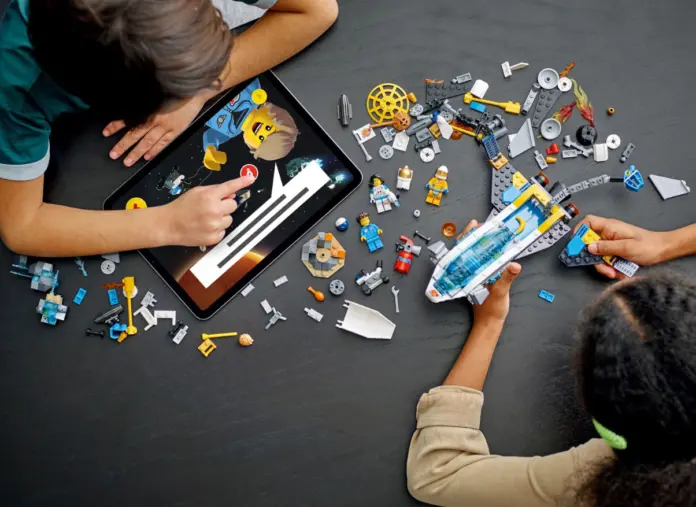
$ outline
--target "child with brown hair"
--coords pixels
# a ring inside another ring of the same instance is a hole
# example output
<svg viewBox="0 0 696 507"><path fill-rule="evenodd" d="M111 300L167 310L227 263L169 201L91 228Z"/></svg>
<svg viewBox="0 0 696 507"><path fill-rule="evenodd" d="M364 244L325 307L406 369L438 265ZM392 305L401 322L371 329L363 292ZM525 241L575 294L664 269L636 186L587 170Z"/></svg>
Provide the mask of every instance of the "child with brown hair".
<svg viewBox="0 0 696 507"><path fill-rule="evenodd" d="M253 181L245 178L194 189L167 205L138 210L108 211L82 210L43 202L44 173L49 163L51 123L62 114L93 107L115 118L103 130L106 137L128 128L109 155L116 160L129 150L124 162L128 167L141 158L151 159L188 126L209 98L291 57L321 35L337 18L336 0L238 0L270 10L258 22L235 38L210 0L11 0L0 26L0 214L0 239L15 253L39 256L87 255L167 245L210 245L219 241L232 222L231 214L237 207L232 195ZM255 155L282 153L287 144L281 137ZM296 135L288 123L285 137ZM109 233L104 232L107 221Z"/></svg>

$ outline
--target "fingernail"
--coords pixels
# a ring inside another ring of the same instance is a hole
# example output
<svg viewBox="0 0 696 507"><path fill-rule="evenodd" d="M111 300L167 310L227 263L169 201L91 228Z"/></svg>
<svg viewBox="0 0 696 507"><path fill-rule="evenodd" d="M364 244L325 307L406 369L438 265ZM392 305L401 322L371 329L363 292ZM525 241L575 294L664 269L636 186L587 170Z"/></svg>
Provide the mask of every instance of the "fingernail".
<svg viewBox="0 0 696 507"><path fill-rule="evenodd" d="M109 156L113 159L119 158L118 157L118 153L115 151L111 151L109 154Z"/></svg>
<svg viewBox="0 0 696 507"><path fill-rule="evenodd" d="M109 135L109 132L106 128L102 133L105 137Z"/></svg>
<svg viewBox="0 0 696 507"><path fill-rule="evenodd" d="M145 154L143 158L146 160L150 160L150 155Z"/></svg>
<svg viewBox="0 0 696 507"><path fill-rule="evenodd" d="M130 166L132 163L133 162L132 159L128 158L126 158L124 162L126 165Z"/></svg>
<svg viewBox="0 0 696 507"><path fill-rule="evenodd" d="M589 253L596 254L598 253L598 246L594 243L593 243L588 246Z"/></svg>

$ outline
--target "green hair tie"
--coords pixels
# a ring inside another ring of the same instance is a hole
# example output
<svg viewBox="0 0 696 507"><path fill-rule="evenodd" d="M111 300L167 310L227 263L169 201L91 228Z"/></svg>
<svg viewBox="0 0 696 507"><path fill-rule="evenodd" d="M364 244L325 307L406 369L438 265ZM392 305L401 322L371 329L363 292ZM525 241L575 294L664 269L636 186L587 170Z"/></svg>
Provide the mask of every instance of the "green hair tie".
<svg viewBox="0 0 696 507"><path fill-rule="evenodd" d="M627 447L627 442L625 438L610 430L593 418L592 421L597 432L613 449L618 450L625 450Z"/></svg>

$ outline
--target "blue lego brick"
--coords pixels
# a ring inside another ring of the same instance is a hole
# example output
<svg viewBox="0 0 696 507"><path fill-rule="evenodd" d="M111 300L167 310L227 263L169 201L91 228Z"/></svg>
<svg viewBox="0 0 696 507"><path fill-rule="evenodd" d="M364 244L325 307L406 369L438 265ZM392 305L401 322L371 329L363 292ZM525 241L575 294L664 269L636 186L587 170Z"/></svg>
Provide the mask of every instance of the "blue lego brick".
<svg viewBox="0 0 696 507"><path fill-rule="evenodd" d="M125 332L128 326L124 323L117 323L113 325L112 325L109 330L109 337L114 340L117 340L122 332Z"/></svg>
<svg viewBox="0 0 696 507"><path fill-rule="evenodd" d="M637 192L641 190L644 186L644 180L640 172L636 169L635 165L630 165L628 169L624 173L623 180L626 188L631 191Z"/></svg>
<svg viewBox="0 0 696 507"><path fill-rule="evenodd" d="M73 300L73 303L80 305L82 302L87 293L86 289L80 288L75 296Z"/></svg>
<svg viewBox="0 0 696 507"><path fill-rule="evenodd" d="M540 290L539 295L538 293L539 298L543 299L549 302L549 303L553 303L555 298L555 295L551 293L544 290Z"/></svg>
<svg viewBox="0 0 696 507"><path fill-rule="evenodd" d="M469 104L470 109L471 109L478 112L483 113L486 111L486 106L483 104L473 101Z"/></svg>
<svg viewBox="0 0 696 507"><path fill-rule="evenodd" d="M109 301L110 305L114 306L119 304L119 301L117 293L115 289L109 289L108 292Z"/></svg>

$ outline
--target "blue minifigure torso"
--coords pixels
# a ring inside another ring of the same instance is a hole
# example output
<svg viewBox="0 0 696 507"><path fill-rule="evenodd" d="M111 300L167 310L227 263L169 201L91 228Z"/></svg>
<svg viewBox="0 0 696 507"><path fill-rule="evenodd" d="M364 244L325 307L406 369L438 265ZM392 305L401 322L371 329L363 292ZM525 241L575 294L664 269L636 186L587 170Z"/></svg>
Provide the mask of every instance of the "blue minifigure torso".
<svg viewBox="0 0 696 507"><path fill-rule="evenodd" d="M361 227L360 234L364 238L370 252L377 250L383 247L383 244L380 238L379 231L379 227L376 225L371 223Z"/></svg>

